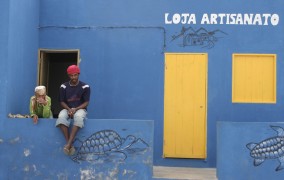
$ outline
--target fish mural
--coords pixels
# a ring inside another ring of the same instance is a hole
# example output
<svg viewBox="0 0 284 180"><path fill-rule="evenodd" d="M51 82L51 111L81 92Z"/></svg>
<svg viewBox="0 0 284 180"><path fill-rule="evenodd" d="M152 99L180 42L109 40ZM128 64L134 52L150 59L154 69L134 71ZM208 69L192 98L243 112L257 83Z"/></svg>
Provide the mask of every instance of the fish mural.
<svg viewBox="0 0 284 180"><path fill-rule="evenodd" d="M245 146L250 150L250 156L255 159L254 160L254 166L258 166L262 164L265 160L272 159L278 159L278 160L280 164L275 170L276 171L283 170L284 168L284 130L282 127L278 126L270 126L271 128L277 132L277 136L272 137L264 140L258 143L249 143Z"/></svg>
<svg viewBox="0 0 284 180"><path fill-rule="evenodd" d="M127 154L132 154L146 151L149 147L148 143L146 143L143 139L135 137L134 135L129 135L125 138L122 138L116 131L112 130L103 130L96 132L83 141L79 139L75 140L74 144L79 144L79 146L75 146L76 150L76 154L72 158L72 160L78 163L82 161L86 161L90 162L98 160L108 161L115 160L124 160L127 158Z"/></svg>

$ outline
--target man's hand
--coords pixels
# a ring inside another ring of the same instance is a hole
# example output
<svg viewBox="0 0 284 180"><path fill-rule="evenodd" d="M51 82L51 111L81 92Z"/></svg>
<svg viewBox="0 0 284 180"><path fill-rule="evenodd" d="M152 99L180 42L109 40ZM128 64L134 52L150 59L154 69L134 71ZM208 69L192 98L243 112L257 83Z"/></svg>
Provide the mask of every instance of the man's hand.
<svg viewBox="0 0 284 180"><path fill-rule="evenodd" d="M70 118L73 118L73 116L76 112L76 108L71 108L70 110L69 108L68 114Z"/></svg>

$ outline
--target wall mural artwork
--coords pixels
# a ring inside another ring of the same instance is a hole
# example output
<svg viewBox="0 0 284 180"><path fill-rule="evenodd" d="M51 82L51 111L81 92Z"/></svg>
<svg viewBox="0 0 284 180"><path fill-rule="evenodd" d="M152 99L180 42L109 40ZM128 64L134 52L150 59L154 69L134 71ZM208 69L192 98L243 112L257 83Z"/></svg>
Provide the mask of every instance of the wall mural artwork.
<svg viewBox="0 0 284 180"><path fill-rule="evenodd" d="M129 154L138 155L147 151L149 147L148 143L146 143L143 139L135 137L134 135L129 135L123 139L115 130L102 130L94 133L83 141L77 138L74 142L74 145L77 150L75 154L71 157L73 161L79 163L83 161L93 162L98 160L106 162L111 161L123 161L127 158Z"/></svg>
<svg viewBox="0 0 284 180"><path fill-rule="evenodd" d="M271 128L277 132L277 136L272 137L264 140L258 143L249 143L245 146L250 150L250 156L255 159L254 160L254 166L258 166L262 164L266 159L278 159L280 165L274 170L278 171L284 169L284 130L282 127L278 126L270 126Z"/></svg>
<svg viewBox="0 0 284 180"><path fill-rule="evenodd" d="M175 35L172 36L172 41L176 40L177 39L182 38L182 42L181 46L183 47L188 46L202 46L202 48L205 48L210 49L214 47L216 42L221 38L228 34L218 29L213 31L209 31L204 28L199 28L199 29L195 31L192 27L187 27L189 28L182 27L182 28L179 34Z"/></svg>

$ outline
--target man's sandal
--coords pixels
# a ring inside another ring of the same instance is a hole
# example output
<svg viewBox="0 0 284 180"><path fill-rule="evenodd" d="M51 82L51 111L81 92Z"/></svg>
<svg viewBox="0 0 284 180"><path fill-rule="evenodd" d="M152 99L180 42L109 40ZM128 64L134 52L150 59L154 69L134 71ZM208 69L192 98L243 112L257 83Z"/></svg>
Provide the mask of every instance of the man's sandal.
<svg viewBox="0 0 284 180"><path fill-rule="evenodd" d="M72 146L69 151L69 155L71 156L75 154L76 150L74 147L75 146Z"/></svg>
<svg viewBox="0 0 284 180"><path fill-rule="evenodd" d="M64 152L64 154L71 156L75 154L76 150L73 145L72 147L71 145L71 147L69 150L65 145L63 150Z"/></svg>
<svg viewBox="0 0 284 180"><path fill-rule="evenodd" d="M65 145L63 151L65 155L69 155L70 151Z"/></svg>

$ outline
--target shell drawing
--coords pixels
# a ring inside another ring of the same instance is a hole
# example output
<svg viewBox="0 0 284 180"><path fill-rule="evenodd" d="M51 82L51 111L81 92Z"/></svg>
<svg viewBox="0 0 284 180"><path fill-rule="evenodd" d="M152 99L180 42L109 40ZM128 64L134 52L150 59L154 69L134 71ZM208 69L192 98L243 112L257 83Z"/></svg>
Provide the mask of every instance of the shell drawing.
<svg viewBox="0 0 284 180"><path fill-rule="evenodd" d="M126 152L129 151L135 151L135 149L132 150L130 147L139 142L142 144L144 149L150 146L143 140L132 135L129 135L125 138L120 137L120 135L116 132L112 130L102 130L92 134L92 135L83 141L77 139L74 141L79 141L80 146L76 148L77 152L72 159L76 162L88 160L89 161L96 160L100 158L101 157L109 157L109 156L114 154L124 160L128 157L127 156Z"/></svg>
<svg viewBox="0 0 284 180"><path fill-rule="evenodd" d="M280 165L276 168L276 172L277 171L284 169L284 130L282 127L276 126L271 126L271 128L275 130L277 132L277 136L269 138L264 140L259 143L249 143L245 146L250 150L250 156L255 159L254 160L254 166L258 166L263 163L266 159L278 159Z"/></svg>

